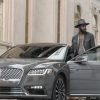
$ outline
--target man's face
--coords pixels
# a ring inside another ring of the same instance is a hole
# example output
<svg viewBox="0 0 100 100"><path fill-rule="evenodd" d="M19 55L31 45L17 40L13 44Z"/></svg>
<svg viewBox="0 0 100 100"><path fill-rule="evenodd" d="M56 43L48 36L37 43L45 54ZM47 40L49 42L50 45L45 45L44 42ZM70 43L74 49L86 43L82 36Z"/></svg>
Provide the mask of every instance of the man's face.
<svg viewBox="0 0 100 100"><path fill-rule="evenodd" d="M80 25L79 28L80 31L84 33L85 31L86 33L86 25Z"/></svg>

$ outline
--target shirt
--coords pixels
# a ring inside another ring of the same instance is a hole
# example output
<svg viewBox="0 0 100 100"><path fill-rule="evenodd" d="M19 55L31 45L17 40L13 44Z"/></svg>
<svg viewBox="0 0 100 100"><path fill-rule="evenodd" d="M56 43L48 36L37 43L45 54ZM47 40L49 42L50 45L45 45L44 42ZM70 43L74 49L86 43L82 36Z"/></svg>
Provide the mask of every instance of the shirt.
<svg viewBox="0 0 100 100"><path fill-rule="evenodd" d="M78 38L78 45L79 49L78 50L78 54L81 54L85 52L85 49L83 44L84 40L84 35L82 34L83 35L79 35Z"/></svg>

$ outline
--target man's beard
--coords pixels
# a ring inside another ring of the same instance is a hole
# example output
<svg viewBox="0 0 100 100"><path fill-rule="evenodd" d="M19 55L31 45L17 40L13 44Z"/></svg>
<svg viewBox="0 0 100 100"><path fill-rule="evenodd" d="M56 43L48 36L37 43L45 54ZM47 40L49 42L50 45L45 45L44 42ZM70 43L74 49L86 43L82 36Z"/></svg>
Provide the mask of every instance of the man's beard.
<svg viewBox="0 0 100 100"><path fill-rule="evenodd" d="M80 28L80 32L85 33L86 31L86 29L84 29L84 30Z"/></svg>

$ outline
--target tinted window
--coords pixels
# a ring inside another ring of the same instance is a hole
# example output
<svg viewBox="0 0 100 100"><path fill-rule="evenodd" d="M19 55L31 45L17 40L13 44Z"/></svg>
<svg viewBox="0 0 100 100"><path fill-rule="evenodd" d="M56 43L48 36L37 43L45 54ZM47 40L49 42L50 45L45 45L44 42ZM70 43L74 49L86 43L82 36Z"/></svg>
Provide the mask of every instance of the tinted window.
<svg viewBox="0 0 100 100"><path fill-rule="evenodd" d="M67 48L68 47L61 47L58 49L49 56L48 59L59 60L64 60L66 54Z"/></svg>
<svg viewBox="0 0 100 100"><path fill-rule="evenodd" d="M98 48L94 48L81 55L80 57L84 57L87 58L88 61L100 61L100 47L96 47ZM76 60L78 58L77 56ZM75 60L75 59L74 58L74 60Z"/></svg>
<svg viewBox="0 0 100 100"><path fill-rule="evenodd" d="M9 50L5 53L2 55L1 54L1 58L41 58L54 59L52 58L59 59L63 59L66 49L64 46L17 46Z"/></svg>
<svg viewBox="0 0 100 100"><path fill-rule="evenodd" d="M39 57L37 56L51 47L46 46L48 47L46 47L32 46L17 46L13 48L7 51L7 52L0 56L3 58L3 57L6 58L32 58Z"/></svg>
<svg viewBox="0 0 100 100"><path fill-rule="evenodd" d="M59 47L55 47L50 50L41 56L44 57L48 57L60 48L63 46L57 46Z"/></svg>

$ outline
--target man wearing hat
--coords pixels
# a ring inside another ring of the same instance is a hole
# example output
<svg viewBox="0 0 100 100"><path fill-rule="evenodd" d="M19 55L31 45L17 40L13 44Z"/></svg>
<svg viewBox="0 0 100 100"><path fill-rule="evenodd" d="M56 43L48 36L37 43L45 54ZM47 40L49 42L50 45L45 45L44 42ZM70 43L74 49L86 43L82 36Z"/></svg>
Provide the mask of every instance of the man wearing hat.
<svg viewBox="0 0 100 100"><path fill-rule="evenodd" d="M80 29L79 30L78 35L77 33L74 37L73 35L72 42L72 49L74 53L74 57L75 56L79 54L81 54L85 51L95 46L95 42L93 34L92 34L88 32L87 33L86 26L90 24L88 23L86 23L84 19L80 19L75 27L76 28Z"/></svg>

